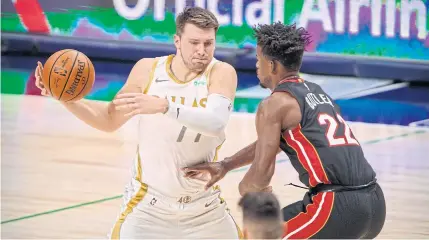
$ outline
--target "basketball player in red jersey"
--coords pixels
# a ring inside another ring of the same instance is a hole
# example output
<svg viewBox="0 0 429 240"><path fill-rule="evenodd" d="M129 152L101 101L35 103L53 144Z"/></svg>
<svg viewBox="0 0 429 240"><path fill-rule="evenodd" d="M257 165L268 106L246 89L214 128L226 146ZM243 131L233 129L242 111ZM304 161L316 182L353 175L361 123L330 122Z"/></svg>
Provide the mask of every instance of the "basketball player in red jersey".
<svg viewBox="0 0 429 240"><path fill-rule="evenodd" d="M271 89L272 94L261 102L256 115L257 141L232 156L218 163L207 163L184 169L189 177L202 172L209 172L211 176L208 186L222 178L228 171L252 163L251 167L239 185L240 194L243 195L249 192L270 191L269 185L275 169L275 159L280 147L288 156L300 179L309 189L302 200L283 208L283 217L285 222L283 238L320 238L324 239L341 238L375 238L380 232L384 224L386 211L384 195L375 178L376 174L366 159L359 142L354 136L350 128L341 116L331 97L323 91L319 85L306 81L298 76L305 47L309 40L309 34L302 28L275 23L271 25L260 25L254 29L257 40L257 74L262 86Z"/></svg>

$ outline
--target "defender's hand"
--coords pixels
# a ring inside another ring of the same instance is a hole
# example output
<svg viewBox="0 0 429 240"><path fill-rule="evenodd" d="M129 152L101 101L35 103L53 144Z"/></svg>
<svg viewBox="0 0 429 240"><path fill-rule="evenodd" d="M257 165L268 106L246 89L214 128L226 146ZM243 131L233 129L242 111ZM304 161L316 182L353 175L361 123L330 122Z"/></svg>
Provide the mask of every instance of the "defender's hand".
<svg viewBox="0 0 429 240"><path fill-rule="evenodd" d="M168 100L154 96L141 93L124 93L117 95L115 100L113 100L116 109L121 111L125 111L125 116L130 117L134 116L138 114L147 114L164 113L168 106Z"/></svg>
<svg viewBox="0 0 429 240"><path fill-rule="evenodd" d="M35 83L36 87L40 89L41 91L41 95L46 96L51 96L51 95L47 89L45 87L43 83L43 66L41 62L39 61L37 62L38 66L36 68L35 72L35 76L36 80Z"/></svg>
<svg viewBox="0 0 429 240"><path fill-rule="evenodd" d="M209 163L204 163L200 164L190 167L184 168L183 170L185 173L185 177L190 178L199 179L199 176L206 174L210 174L210 178L205 187L206 190L211 187L225 176L227 172L225 168L221 162L211 162Z"/></svg>

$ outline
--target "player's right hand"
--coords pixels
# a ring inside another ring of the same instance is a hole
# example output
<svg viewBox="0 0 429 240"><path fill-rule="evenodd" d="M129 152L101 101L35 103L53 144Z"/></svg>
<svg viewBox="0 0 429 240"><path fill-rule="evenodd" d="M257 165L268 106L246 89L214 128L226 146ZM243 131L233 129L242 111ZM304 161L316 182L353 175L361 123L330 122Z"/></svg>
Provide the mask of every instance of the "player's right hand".
<svg viewBox="0 0 429 240"><path fill-rule="evenodd" d="M203 163L189 167L184 168L183 170L185 173L185 177L198 179L201 175L208 174L210 175L210 178L205 187L206 190L213 186L214 184L220 180L225 176L227 172L224 166L221 162L210 162L208 163Z"/></svg>
<svg viewBox="0 0 429 240"><path fill-rule="evenodd" d="M50 96L50 94L44 86L42 79L43 74L43 66L41 62L39 61L37 62L38 66L36 68L35 72L35 76L36 80L35 83L36 87L40 89L41 91L41 95L46 96Z"/></svg>

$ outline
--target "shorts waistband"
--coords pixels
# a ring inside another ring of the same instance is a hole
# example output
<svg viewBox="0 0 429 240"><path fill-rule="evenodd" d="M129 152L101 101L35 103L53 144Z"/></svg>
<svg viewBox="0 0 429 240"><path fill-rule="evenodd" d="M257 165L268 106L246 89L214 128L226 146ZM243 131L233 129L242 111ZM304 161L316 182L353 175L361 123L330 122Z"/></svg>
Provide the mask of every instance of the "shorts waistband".
<svg viewBox="0 0 429 240"><path fill-rule="evenodd" d="M375 179L370 182L366 184L362 185L352 186L336 185L330 184L320 184L314 187L309 189L309 193L312 195L316 195L317 193L324 192L336 192L351 191L364 189L376 184L377 180L378 179Z"/></svg>
<svg viewBox="0 0 429 240"><path fill-rule="evenodd" d="M148 189L147 193L153 197L158 199L169 204L184 204L182 205L190 204L206 197L212 196L214 194L218 191L215 187L215 189L211 188L208 190L195 193L185 194L174 197L166 196L157 191L149 186Z"/></svg>

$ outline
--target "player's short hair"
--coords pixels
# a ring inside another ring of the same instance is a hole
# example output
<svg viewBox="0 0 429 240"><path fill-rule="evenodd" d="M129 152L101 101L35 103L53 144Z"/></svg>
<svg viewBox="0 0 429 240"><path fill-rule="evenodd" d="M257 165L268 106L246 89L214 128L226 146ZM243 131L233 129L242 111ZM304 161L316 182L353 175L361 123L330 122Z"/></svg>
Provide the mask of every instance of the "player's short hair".
<svg viewBox="0 0 429 240"><path fill-rule="evenodd" d="M311 42L309 33L303 28L297 28L295 24L289 25L285 25L281 22L277 22L272 24L260 24L253 28L257 43L262 49L262 53L273 60L277 60L287 69L293 71L297 71L300 69L302 62L302 57L306 46Z"/></svg>
<svg viewBox="0 0 429 240"><path fill-rule="evenodd" d="M182 12L177 16L176 21L176 32L178 35L182 35L185 25L188 23L192 24L200 28L205 29L210 29L212 28L217 32L219 25L218 21L215 15L211 12L210 11L200 7L186 7L183 12Z"/></svg>
<svg viewBox="0 0 429 240"><path fill-rule="evenodd" d="M283 233L283 217L281 213L280 205L278 200L274 194L267 192L252 192L244 195L240 200L238 205L242 208L244 225L249 225L247 230L251 232L254 237L266 239L279 239Z"/></svg>

